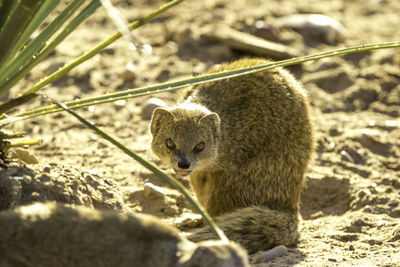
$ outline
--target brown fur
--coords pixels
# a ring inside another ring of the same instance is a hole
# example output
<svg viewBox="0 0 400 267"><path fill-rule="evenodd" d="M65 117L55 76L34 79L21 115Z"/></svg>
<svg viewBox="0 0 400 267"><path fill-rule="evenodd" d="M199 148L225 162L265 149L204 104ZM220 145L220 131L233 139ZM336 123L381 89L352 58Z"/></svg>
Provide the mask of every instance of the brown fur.
<svg viewBox="0 0 400 267"><path fill-rule="evenodd" d="M82 207L71 208L52 202L44 204L37 203L29 206L23 206L13 211L0 212L0 266L88 266L117 266L121 267L126 266L201 266L205 267L212 266L249 266L244 250L234 243L225 244L221 242L206 242L195 244L180 236L178 230L161 222L154 217L141 214L122 215L111 211L100 211Z"/></svg>
<svg viewBox="0 0 400 267"><path fill-rule="evenodd" d="M156 109L153 115L151 126L153 151L165 162L169 163L181 175L190 175L191 185L198 199L230 239L239 242L251 253L272 248L277 245L291 246L295 244L298 238L298 220L300 196L304 182L304 176L313 148L313 136L309 113L309 105L303 88L287 71L279 68L267 71L199 85L186 90L182 100L174 107L167 109ZM223 71L266 63L265 59L244 59L215 68L211 72ZM189 239L196 241L218 238L206 227L194 232ZM199 142L204 142L204 151L196 152L194 148ZM169 137L174 143L174 149L166 148L165 141ZM208 123L202 123L206 118Z"/></svg>

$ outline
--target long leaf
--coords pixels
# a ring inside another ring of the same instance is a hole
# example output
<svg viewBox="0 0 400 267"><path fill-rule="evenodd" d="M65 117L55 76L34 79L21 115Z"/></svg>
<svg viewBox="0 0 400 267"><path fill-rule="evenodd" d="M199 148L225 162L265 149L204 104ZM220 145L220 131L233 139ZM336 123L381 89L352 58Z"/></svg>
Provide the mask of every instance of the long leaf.
<svg viewBox="0 0 400 267"><path fill-rule="evenodd" d="M189 192L179 181L172 177L166 174L160 169L155 165L149 162L123 144L115 138L86 120L78 114L62 104L60 104L47 96L42 94L39 94L44 98L49 100L54 103L60 108L66 111L78 119L82 123L94 131L102 137L120 149L129 156L140 163L143 166L152 172L157 176L164 182L167 183L182 193L184 196L202 216L204 220L208 223L212 230L219 236L222 241L228 242L227 238L223 232L215 223L202 206L191 196Z"/></svg>
<svg viewBox="0 0 400 267"><path fill-rule="evenodd" d="M120 32L118 32L100 44L90 51L81 56L71 63L65 66L59 70L44 79L26 92L24 94L36 92L46 85L59 78L64 75L73 68L85 61L91 58L100 52L104 48L118 39L122 36ZM23 77L39 62L43 59L44 55L45 56L52 51L43 51L31 62L27 65L15 75L4 84L0 88L0 97L3 95ZM146 23L155 17L164 12L170 8L184 1L185 0L174 0L158 9L142 19L134 22L129 25L129 30L135 29ZM97 8L100 4L97 0L93 0L90 5L95 4ZM48 45L49 49L53 43L52 43ZM70 28L67 32L71 32Z"/></svg>
<svg viewBox="0 0 400 267"><path fill-rule="evenodd" d="M14 46L10 53L11 59L12 59L28 40L33 33L45 19L50 13L58 4L60 0L44 0L41 4L37 11L34 15L32 20L29 23L23 33ZM1 69L0 67L0 74L3 70L2 67Z"/></svg>
<svg viewBox="0 0 400 267"><path fill-rule="evenodd" d="M0 32L1 32L3 27L10 18L12 16L10 16L13 12L17 5L18 2L20 2L16 0L14 1L7 1L3 0L0 4Z"/></svg>
<svg viewBox="0 0 400 267"><path fill-rule="evenodd" d="M19 0L19 1L15 9L12 10L12 14L8 14L10 17L6 19L6 23L2 29L0 33L0 66L6 63L15 55L10 52L15 53L16 49L20 49L21 47L16 47L17 42L21 46L20 40L25 30L28 26L32 20L38 10L40 6L45 0L39 0L35 1L29 0Z"/></svg>
<svg viewBox="0 0 400 267"><path fill-rule="evenodd" d="M98 54L101 50L109 45L121 37L122 35L119 31L113 35L106 40L97 45L97 46L88 52L76 59L72 62L58 70L35 85L24 93L25 95L36 92L48 84L61 77L78 65ZM174 0L165 5L161 7L157 10L151 13L142 19L134 22L129 25L129 30L133 30L145 24L157 16L164 12L170 8L175 6L184 1L185 0ZM1 88L0 90L0 97L1 95Z"/></svg>
<svg viewBox="0 0 400 267"><path fill-rule="evenodd" d="M177 81L164 83L152 86L118 92L90 98L71 101L64 104L68 107L72 109L104 103L111 102L118 100L125 99L167 91L174 90L191 85L220 80L267 70L272 68L288 66L298 64L303 62L352 53L374 50L400 47L400 41L377 44L366 45L344 48L296 58L295 58L254 66L216 73L202 75ZM50 105L50 106L39 108L16 115L16 117L21 117L21 119L27 119L51 113L62 111L62 109L54 105ZM5 104L0 105L0 115L4 109L1 107Z"/></svg>
<svg viewBox="0 0 400 267"><path fill-rule="evenodd" d="M78 65L89 59L100 52L104 48L115 41L121 37L121 33L118 32L101 43L91 50L75 60L71 63L65 66L44 79L29 90L23 95L27 95L37 91L49 83L61 77L73 68ZM170 8L175 6L184 1L185 0L174 0L155 11L151 13L142 19L134 22L129 25L129 29L133 30L143 25L164 12ZM24 98L19 101L9 101L0 105L0 115L10 110L15 107L27 102L37 95L32 95L32 98ZM25 72L19 74L19 77L15 77L11 80L8 80L6 84L0 87L0 96L3 89L6 93L6 91L18 82L19 79L29 71L25 69Z"/></svg>
<svg viewBox="0 0 400 267"><path fill-rule="evenodd" d="M35 66L43 60L49 53L53 51L58 44L62 41L77 27L100 6L99 0L92 0L90 4L83 9L51 42L44 48L40 52L34 59L27 64L10 79L6 81L6 83L0 87L0 97L3 95L23 77Z"/></svg>
<svg viewBox="0 0 400 267"><path fill-rule="evenodd" d="M75 11L83 4L85 0L74 0L48 25L44 28L42 32L19 53L16 58L7 64L0 68L0 88L8 80L19 71L22 67L26 65L29 61L34 60L34 56L39 50L50 38ZM4 88L3 91L8 91L13 83L10 80L9 86Z"/></svg>

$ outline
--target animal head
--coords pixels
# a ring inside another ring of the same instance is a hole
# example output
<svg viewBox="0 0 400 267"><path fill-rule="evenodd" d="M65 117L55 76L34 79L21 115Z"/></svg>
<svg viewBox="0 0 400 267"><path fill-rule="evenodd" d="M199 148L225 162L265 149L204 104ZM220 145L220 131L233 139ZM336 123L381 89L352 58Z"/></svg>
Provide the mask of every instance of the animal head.
<svg viewBox="0 0 400 267"><path fill-rule="evenodd" d="M182 104L170 109L158 108L153 112L150 128L152 136L152 142L151 146L153 151L165 164L170 165L180 176L185 176L196 170L203 168L216 159L218 150L218 140L220 136L220 119L217 113L210 112L209 110L202 106L194 104Z"/></svg>

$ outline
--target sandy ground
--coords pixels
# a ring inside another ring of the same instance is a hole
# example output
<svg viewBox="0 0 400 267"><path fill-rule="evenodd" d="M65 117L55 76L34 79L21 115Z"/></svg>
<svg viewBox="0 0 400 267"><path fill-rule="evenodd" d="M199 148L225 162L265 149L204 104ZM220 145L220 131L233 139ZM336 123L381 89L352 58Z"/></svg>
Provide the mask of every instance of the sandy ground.
<svg viewBox="0 0 400 267"><path fill-rule="evenodd" d="M399 48L356 54L310 62L290 69L304 85L309 95L315 127L317 148L307 175L308 183L302 197L302 211L301 239L298 246L289 250L287 254L270 262L255 266L400 266L400 63ZM260 1L218 0L193 1L189 0L134 32L135 36L153 46L153 56L146 61L129 49L127 40L121 39L94 58L70 72L67 76L46 87L43 92L60 101L64 101L149 85L202 73L214 64L255 54L235 50L224 43L210 41L202 35L207 27L222 23L240 31L255 34L291 47L303 55L359 44L398 40L400 2L392 0L356 0L352 1L332 0ZM76 119L62 112L16 123L10 129L27 131L29 137L41 139L43 144L29 150L41 161L39 165L0 171L3 177L23 177L21 195L10 196L9 203L0 203L0 208L5 209L39 199L47 199L91 206L95 208L110 208L122 212L141 212L153 214L172 224L195 213L178 192L162 184L154 175L79 123ZM142 117L142 105L150 96L80 109L79 113L118 138L146 158L160 164L150 150L149 120ZM12 96L34 84L42 75L50 73L113 33L115 28L100 8L91 18L77 29L51 56L18 85ZM300 31L282 27L280 18L288 15L310 13L324 14L340 22L348 33L344 38L327 39L326 31L319 34L310 28ZM113 1L130 21L140 18L160 5L162 1ZM147 181L163 188L166 197L157 199L144 196L144 185ZM172 105L180 91L155 95ZM38 99L25 106L30 109L46 103ZM189 181L180 179L187 187ZM128 64L133 64L133 70L129 70Z"/></svg>

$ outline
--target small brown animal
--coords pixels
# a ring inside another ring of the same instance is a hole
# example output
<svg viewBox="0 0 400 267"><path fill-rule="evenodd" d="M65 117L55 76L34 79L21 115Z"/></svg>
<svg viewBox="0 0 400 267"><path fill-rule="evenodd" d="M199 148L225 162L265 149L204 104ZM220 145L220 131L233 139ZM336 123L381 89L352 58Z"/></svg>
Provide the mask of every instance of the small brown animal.
<svg viewBox="0 0 400 267"><path fill-rule="evenodd" d="M124 215L109 211L100 211L81 206L74 208L51 202L23 206L18 209L0 212L0 266L4 267L17 266L33 267L40 266L50 266L54 267L65 266L90 267L131 266L149 267L160 266L182 267L197 266L207 267L242 266L249 266L246 253L241 247L233 243L223 243L219 241L204 242L195 244L180 236L177 229L161 222L154 217L136 214Z"/></svg>
<svg viewBox="0 0 400 267"><path fill-rule="evenodd" d="M216 217L217 223L230 239L241 244L251 253L272 248L277 245L292 246L298 241L298 229L300 196L304 182L304 177L313 149L313 134L306 94L301 85L291 74L279 67L266 71L208 83L188 88L177 105L167 109L159 108L154 111L150 128L152 136L152 150L164 163L171 165L180 176L190 175L191 185L198 199L212 217ZM250 59L246 58L212 69L211 73L268 63L263 59ZM194 232L189 239L196 241L218 238L209 228L205 227Z"/></svg>

